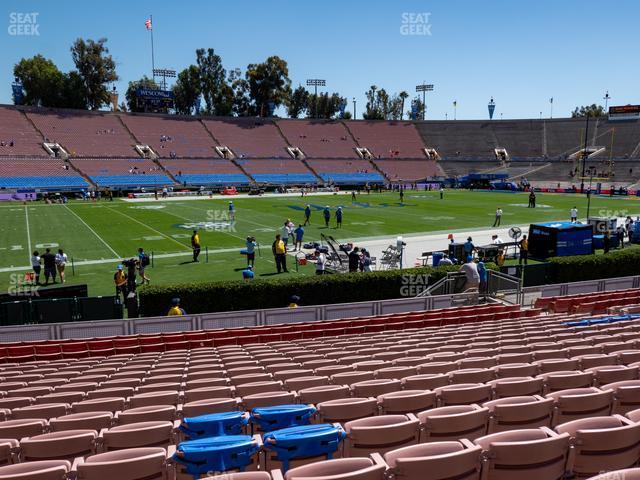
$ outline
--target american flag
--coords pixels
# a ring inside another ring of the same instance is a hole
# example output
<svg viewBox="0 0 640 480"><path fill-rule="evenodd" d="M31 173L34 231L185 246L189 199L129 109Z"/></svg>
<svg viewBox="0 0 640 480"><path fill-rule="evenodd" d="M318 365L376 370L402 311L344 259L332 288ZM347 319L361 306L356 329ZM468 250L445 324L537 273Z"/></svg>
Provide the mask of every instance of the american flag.
<svg viewBox="0 0 640 480"><path fill-rule="evenodd" d="M145 25L147 30L152 30L152 22L151 18L150 18L145 21Z"/></svg>

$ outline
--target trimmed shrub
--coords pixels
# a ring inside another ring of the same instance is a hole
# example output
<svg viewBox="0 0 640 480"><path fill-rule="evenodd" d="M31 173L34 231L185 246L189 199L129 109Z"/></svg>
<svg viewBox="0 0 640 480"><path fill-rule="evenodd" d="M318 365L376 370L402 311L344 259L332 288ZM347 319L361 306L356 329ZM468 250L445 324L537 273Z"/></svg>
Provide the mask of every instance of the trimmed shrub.
<svg viewBox="0 0 640 480"><path fill-rule="evenodd" d="M171 298L179 297L188 314L286 307L289 303L292 295L299 295L302 305L317 305L366 301L398 298L403 297L401 287L406 286L408 275L420 276L429 275L429 286L446 276L447 272L459 270L459 266L445 266L435 268L429 267L361 273L338 274L308 277L282 277L270 280L257 279L251 282L237 281L225 281L201 283L190 283L162 286L150 286L139 291L140 309L142 316L155 316L167 314ZM487 268L498 269L494 264L487 264Z"/></svg>
<svg viewBox="0 0 640 480"><path fill-rule="evenodd" d="M573 282L618 277L631 276L640 274L640 247L633 246L628 248L611 251L607 254L599 254L563 257L556 257L548 259L551 279L555 283Z"/></svg>

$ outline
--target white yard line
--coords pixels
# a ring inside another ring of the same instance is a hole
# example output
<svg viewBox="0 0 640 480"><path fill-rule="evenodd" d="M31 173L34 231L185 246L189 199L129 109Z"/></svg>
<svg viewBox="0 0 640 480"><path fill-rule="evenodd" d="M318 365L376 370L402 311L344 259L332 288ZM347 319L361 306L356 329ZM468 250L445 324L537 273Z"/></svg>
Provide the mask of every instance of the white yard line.
<svg viewBox="0 0 640 480"><path fill-rule="evenodd" d="M69 209L68 205L64 204L64 207L72 214L90 231L116 256L118 256L118 254L100 235L91 227L78 215L70 208Z"/></svg>
<svg viewBox="0 0 640 480"><path fill-rule="evenodd" d="M31 246L30 226L29 221L28 210L28 206L25 205L25 212L26 228L27 232L28 250L28 258L30 262L31 260L31 255L32 251Z"/></svg>
<svg viewBox="0 0 640 480"><path fill-rule="evenodd" d="M189 250L191 253L191 248L184 244L169 236L138 220L137 219L115 209L110 207L104 207L108 209L128 218L150 230L177 244L186 250Z"/></svg>

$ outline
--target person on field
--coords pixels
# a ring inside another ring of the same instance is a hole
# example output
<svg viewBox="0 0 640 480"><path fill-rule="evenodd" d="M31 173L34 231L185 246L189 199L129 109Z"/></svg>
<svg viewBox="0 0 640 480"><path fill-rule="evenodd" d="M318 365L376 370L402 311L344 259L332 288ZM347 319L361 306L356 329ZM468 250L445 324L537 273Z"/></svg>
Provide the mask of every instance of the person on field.
<svg viewBox="0 0 640 480"><path fill-rule="evenodd" d="M495 218L493 226L494 228L498 226L500 226L503 213L502 209L499 206L496 210L495 214Z"/></svg>
<svg viewBox="0 0 640 480"><path fill-rule="evenodd" d="M284 242L281 238L280 234L277 234L274 241L272 245L272 250L277 269L277 273L282 273L280 272L288 273L286 262L286 246Z"/></svg>
<svg viewBox="0 0 640 480"><path fill-rule="evenodd" d="M51 253L50 248L46 248L45 253L41 257L44 267L45 285L49 285L49 278L52 277L52 283L56 284L56 269L55 254Z"/></svg>
<svg viewBox="0 0 640 480"><path fill-rule="evenodd" d="M200 239L197 230L193 230L193 233L191 237L191 244L193 252L193 262L198 262L199 260L198 259L201 249Z"/></svg>
<svg viewBox="0 0 640 480"><path fill-rule="evenodd" d="M468 237L466 242L463 245L464 258L471 256L473 256L473 252L475 251L475 247L472 241L472 237Z"/></svg>
<svg viewBox="0 0 640 480"><path fill-rule="evenodd" d="M577 223L578 211L577 207L574 206L570 211L570 219L571 223Z"/></svg>
<svg viewBox="0 0 640 480"><path fill-rule="evenodd" d="M229 201L228 210L229 219L231 222L235 221L235 206L233 202L234 201Z"/></svg>
<svg viewBox="0 0 640 480"><path fill-rule="evenodd" d="M525 263L523 264L528 265L529 243L527 237L527 235L523 235L523 236L519 243L520 252L519 259L519 264Z"/></svg>
<svg viewBox="0 0 640 480"><path fill-rule="evenodd" d="M361 258L360 254L360 250L358 247L354 247L348 255L348 270L350 273L358 271L360 264Z"/></svg>
<svg viewBox="0 0 640 480"><path fill-rule="evenodd" d="M444 186L441 186L439 190L440 200L443 200L444 198Z"/></svg>
<svg viewBox="0 0 640 480"><path fill-rule="evenodd" d="M352 190L351 197L351 201L354 202L356 201L356 194L355 190Z"/></svg>
<svg viewBox="0 0 640 480"><path fill-rule="evenodd" d="M186 311L180 306L180 298L174 298L171 302L172 305L167 314L169 316L181 316L186 315Z"/></svg>
<svg viewBox="0 0 640 480"><path fill-rule="evenodd" d="M146 272L146 267L150 265L150 258L148 254L144 250L141 246L138 250L138 273L142 280L142 285L146 281L148 285L150 282L150 278L146 275L145 270Z"/></svg>
<svg viewBox="0 0 640 480"><path fill-rule="evenodd" d="M297 228L294 230L295 238L295 250L299 251L302 249L302 245L304 234L304 229L302 225L303 224L299 224Z"/></svg>
<svg viewBox="0 0 640 480"><path fill-rule="evenodd" d="M249 236L246 238L247 266L253 268L255 263L255 250L257 243L255 237Z"/></svg>
<svg viewBox="0 0 640 480"><path fill-rule="evenodd" d="M307 204L304 211L305 219L303 226L310 225L311 209L310 205Z"/></svg>
<svg viewBox="0 0 640 480"><path fill-rule="evenodd" d="M115 286L116 296L122 294L123 298L123 302L126 298L127 294L127 276L124 270L123 265L118 265L115 273L114 274L114 282Z"/></svg>
<svg viewBox="0 0 640 480"><path fill-rule="evenodd" d="M529 195L529 201L528 208L535 208L536 206L536 196L534 191L532 189Z"/></svg>
<svg viewBox="0 0 640 480"><path fill-rule="evenodd" d="M38 251L34 251L31 260L32 269L33 269L35 277L35 283L37 286L40 282L41 264L41 258Z"/></svg>
<svg viewBox="0 0 640 480"><path fill-rule="evenodd" d="M291 233L291 227L289 226L289 222L290 221L286 220L281 230L281 238L284 243L285 247L286 250L288 246L289 237Z"/></svg>
<svg viewBox="0 0 640 480"><path fill-rule="evenodd" d="M399 191L400 203L402 204L404 201L404 190L402 186L400 186L400 193Z"/></svg>
<svg viewBox="0 0 640 480"><path fill-rule="evenodd" d="M343 215L342 208L343 207L339 206L336 211L335 215L336 221L336 228L341 228L342 226L342 221Z"/></svg>
<svg viewBox="0 0 640 480"><path fill-rule="evenodd" d="M67 255L60 248L55 256L55 260L56 268L60 278L61 283L65 284L65 267L68 259Z"/></svg>
<svg viewBox="0 0 640 480"><path fill-rule="evenodd" d="M323 214L325 223L325 227L328 229L331 216L330 208L328 205L324 207Z"/></svg>
<svg viewBox="0 0 640 480"><path fill-rule="evenodd" d="M326 262L326 255L318 250L317 249L315 253L316 259L316 275L321 275L325 274Z"/></svg>
<svg viewBox="0 0 640 480"><path fill-rule="evenodd" d="M248 281L252 281L254 279L255 275L253 271L253 267L252 265L248 265L245 270L242 270L242 275L244 280Z"/></svg>

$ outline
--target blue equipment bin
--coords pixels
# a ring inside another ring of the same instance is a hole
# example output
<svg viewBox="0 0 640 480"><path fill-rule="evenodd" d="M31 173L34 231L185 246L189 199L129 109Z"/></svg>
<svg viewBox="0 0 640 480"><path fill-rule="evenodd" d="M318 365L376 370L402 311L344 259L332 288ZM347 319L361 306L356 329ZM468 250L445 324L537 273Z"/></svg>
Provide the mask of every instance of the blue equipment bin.
<svg viewBox="0 0 640 480"><path fill-rule="evenodd" d="M200 478L200 475L212 472L223 472L235 470L244 471L246 467L252 464L261 447L260 442L252 436L245 435L209 437L205 438L179 443L173 458L178 464L184 466L187 472L195 478Z"/></svg>
<svg viewBox="0 0 640 480"><path fill-rule="evenodd" d="M313 414L317 411L313 406L296 404L283 405L270 407L255 408L251 413L251 421L259 427L262 431L267 432L295 426L308 425Z"/></svg>
<svg viewBox="0 0 640 480"><path fill-rule="evenodd" d="M248 419L244 412L232 411L234 412L225 412L185 418L181 424L180 429L189 439L193 440L202 438L229 435L240 435L244 432L244 428L248 423Z"/></svg>

